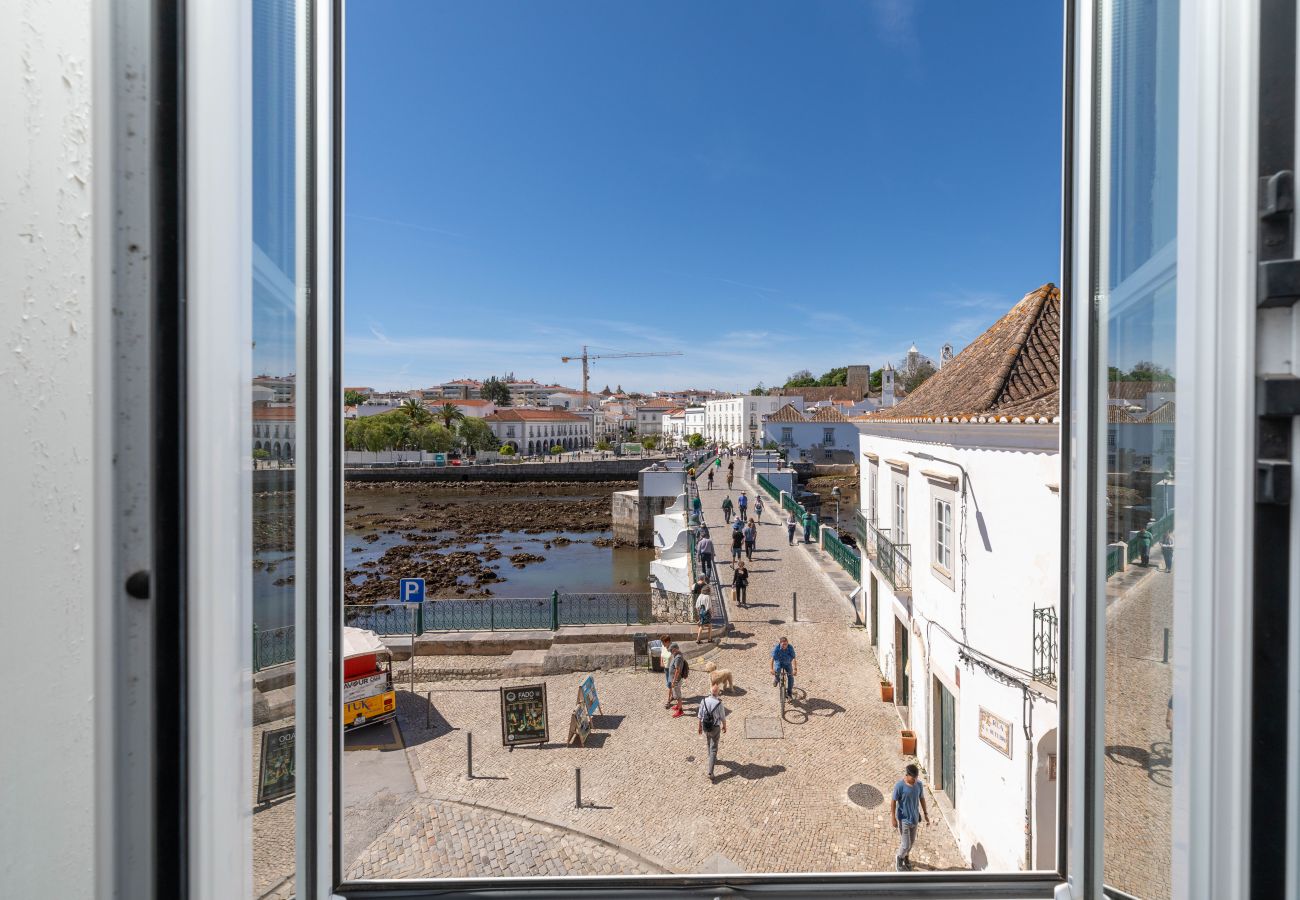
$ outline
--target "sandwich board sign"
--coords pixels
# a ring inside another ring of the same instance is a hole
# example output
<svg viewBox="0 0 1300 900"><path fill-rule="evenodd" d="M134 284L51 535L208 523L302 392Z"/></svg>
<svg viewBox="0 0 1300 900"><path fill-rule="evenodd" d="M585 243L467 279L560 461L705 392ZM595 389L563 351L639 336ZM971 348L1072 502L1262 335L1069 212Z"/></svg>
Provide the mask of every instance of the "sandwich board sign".
<svg viewBox="0 0 1300 900"><path fill-rule="evenodd" d="M295 792L295 725L263 732L259 768L257 800L258 804L266 803L279 798L291 795Z"/></svg>
<svg viewBox="0 0 1300 900"><path fill-rule="evenodd" d="M581 701L575 708L571 715L568 735L566 743L570 744L576 739L580 745L585 747L585 742L591 731L592 721Z"/></svg>
<svg viewBox="0 0 1300 900"><path fill-rule="evenodd" d="M594 676L589 675L579 687L577 701L578 706L585 710L587 717L595 716L600 708L600 704L594 682Z"/></svg>
<svg viewBox="0 0 1300 900"><path fill-rule="evenodd" d="M402 603L423 603L425 596L425 578L404 578L399 580L399 598Z"/></svg>
<svg viewBox="0 0 1300 900"><path fill-rule="evenodd" d="M531 744L544 744L549 740L545 683L521 686L500 688L501 722L503 746L509 747Z"/></svg>

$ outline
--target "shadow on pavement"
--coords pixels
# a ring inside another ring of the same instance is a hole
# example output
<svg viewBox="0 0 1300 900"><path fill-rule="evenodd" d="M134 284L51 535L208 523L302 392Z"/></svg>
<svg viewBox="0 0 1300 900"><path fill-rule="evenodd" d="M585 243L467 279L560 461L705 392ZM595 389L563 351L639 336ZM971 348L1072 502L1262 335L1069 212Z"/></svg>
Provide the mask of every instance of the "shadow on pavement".
<svg viewBox="0 0 1300 900"><path fill-rule="evenodd" d="M739 777L745 780L752 781L774 776L786 771L786 767L782 765L743 764L719 760L715 763L717 767L726 767L728 771L717 776L716 781L721 782L733 777Z"/></svg>

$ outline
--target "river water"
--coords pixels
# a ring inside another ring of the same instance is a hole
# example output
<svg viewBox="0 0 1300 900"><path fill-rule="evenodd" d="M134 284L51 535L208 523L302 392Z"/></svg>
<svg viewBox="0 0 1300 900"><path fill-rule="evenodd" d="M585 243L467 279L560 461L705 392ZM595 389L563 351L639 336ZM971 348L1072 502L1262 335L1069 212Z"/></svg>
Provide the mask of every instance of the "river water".
<svg viewBox="0 0 1300 900"><path fill-rule="evenodd" d="M488 584L492 596L514 598L549 597L552 591L583 593L647 591L652 549L593 545L592 540L613 538L606 518L604 530L581 531L552 528L529 534L522 529L503 529L491 532L490 542L504 555L484 565L494 569L499 579ZM451 505L423 527L388 527L388 523L374 524L374 517L404 514L421 507L406 486L379 486L346 494L343 561L352 583L358 583L372 572L382 579L385 588L391 583L391 599L396 600L401 566L380 567L378 562L390 549L409 543L406 536L414 531L433 542L449 541L449 547L428 547L423 553L482 552L485 541L441 526L460 521L475 521L473 504L492 504L493 510L506 510L503 521L510 521L509 508L542 501L557 509L556 518L563 522L565 503L577 501L602 501L607 511L611 488L596 483L560 497L541 491L502 496L437 495L437 503ZM293 623L295 561L291 553L278 548L275 540L262 540L256 553L253 577L255 623L263 630ZM292 508L292 492L257 495L254 506L255 534L271 533ZM522 552L544 558L518 569L507 557ZM429 599L458 596L453 589L429 589ZM472 597L472 578L458 578ZM552 521L539 521L527 530L559 523Z"/></svg>

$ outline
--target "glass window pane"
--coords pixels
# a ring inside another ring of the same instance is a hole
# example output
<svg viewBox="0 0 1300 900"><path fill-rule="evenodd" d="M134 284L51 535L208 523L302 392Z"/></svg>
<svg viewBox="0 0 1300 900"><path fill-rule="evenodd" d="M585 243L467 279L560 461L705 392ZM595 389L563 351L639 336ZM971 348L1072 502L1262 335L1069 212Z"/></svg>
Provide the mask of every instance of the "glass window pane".
<svg viewBox="0 0 1300 900"><path fill-rule="evenodd" d="M292 897L295 868L294 748L295 744L295 560L302 545L295 521L294 464L302 437L297 402L299 291L299 158L296 87L297 26L301 11L300 0L252 0L252 294L253 376L251 391L252 539L253 655L251 743L254 783L249 789L253 815L253 897Z"/></svg>
<svg viewBox="0 0 1300 900"><path fill-rule="evenodd" d="M1171 723L1172 569L1176 534L1174 444L1176 415L1175 328L1175 240L1177 167L1179 3L1175 0L1113 0L1100 5L1096 63L1099 102L1095 113L1094 284L1098 302L1101 363L1095 376L1106 407L1105 480L1095 499L1104 544L1095 549L1104 559L1105 578L1098 601L1105 604L1104 789L1104 878L1108 884L1140 897L1168 898L1171 891L1171 797L1173 770Z"/></svg>

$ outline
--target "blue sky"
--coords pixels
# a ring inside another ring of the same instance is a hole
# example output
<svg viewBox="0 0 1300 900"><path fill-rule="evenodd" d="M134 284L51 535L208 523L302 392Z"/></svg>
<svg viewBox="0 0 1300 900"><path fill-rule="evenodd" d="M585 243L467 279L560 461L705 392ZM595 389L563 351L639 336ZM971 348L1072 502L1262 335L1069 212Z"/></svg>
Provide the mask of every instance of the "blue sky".
<svg viewBox="0 0 1300 900"><path fill-rule="evenodd" d="M683 357L599 362L592 369L593 384L644 390L693 386L739 389L782 382L794 370L897 360L912 342L934 357L944 340L961 347L1036 286L1059 278L1061 5L1050 0L798 2L361 0L347 5L345 382L389 389L510 371L522 376L578 386L579 367L559 361L585 344L612 351L681 350Z"/></svg>

